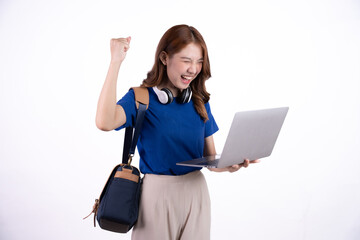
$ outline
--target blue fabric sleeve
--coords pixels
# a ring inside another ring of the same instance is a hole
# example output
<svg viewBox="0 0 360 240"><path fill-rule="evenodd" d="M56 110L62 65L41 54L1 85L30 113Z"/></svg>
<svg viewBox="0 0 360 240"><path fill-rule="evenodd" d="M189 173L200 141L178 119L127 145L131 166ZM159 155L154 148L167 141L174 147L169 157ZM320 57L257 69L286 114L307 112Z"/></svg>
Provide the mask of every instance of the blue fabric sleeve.
<svg viewBox="0 0 360 240"><path fill-rule="evenodd" d="M205 122L205 138L210 136L212 135L219 130L219 129L213 116L211 112L211 110L209 102L205 104L205 108L206 108L209 120Z"/></svg>
<svg viewBox="0 0 360 240"><path fill-rule="evenodd" d="M117 131L130 126L133 126L135 122L136 118L136 113L137 113L135 101L135 95L133 90L131 88L117 103L117 104L122 106L125 112L126 116L126 123L123 125L115 129Z"/></svg>

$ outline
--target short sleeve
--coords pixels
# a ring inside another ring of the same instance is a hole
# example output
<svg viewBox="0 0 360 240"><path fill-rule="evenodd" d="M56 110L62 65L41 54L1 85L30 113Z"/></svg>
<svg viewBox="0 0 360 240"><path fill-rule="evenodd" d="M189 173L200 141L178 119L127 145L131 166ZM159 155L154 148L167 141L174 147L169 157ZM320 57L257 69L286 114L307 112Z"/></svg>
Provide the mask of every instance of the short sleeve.
<svg viewBox="0 0 360 240"><path fill-rule="evenodd" d="M117 131L130 126L133 126L135 122L136 116L136 108L134 91L131 88L117 103L117 104L122 106L125 112L126 116L126 123L123 125L115 129Z"/></svg>
<svg viewBox="0 0 360 240"><path fill-rule="evenodd" d="M210 136L212 135L219 130L219 129L213 116L211 112L211 110L209 102L205 104L205 106L208 116L209 120L205 122L205 138Z"/></svg>

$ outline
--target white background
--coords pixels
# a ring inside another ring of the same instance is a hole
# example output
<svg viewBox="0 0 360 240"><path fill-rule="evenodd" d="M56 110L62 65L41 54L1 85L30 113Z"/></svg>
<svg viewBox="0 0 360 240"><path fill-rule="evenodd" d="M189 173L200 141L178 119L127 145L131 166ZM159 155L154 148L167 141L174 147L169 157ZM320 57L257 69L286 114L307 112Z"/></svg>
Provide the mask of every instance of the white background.
<svg viewBox="0 0 360 240"><path fill-rule="evenodd" d="M224 173L218 174L204 170L209 186L212 202L212 239L317 239L360 239L360 8L359 0L324 1L316 0L294 1L277 0L231 1L188 0L176 1L90 1L86 0L40 1L1 0L0 5L0 135L0 239L130 239L131 234L121 235L92 227L92 219L82 220L91 210L94 200L99 194L112 167L120 161L122 148L123 132L102 132L95 127L95 114L97 101L107 70L110 58L109 44L110 38L132 36L131 48L123 65L119 76L118 97L122 96L129 87L139 85L153 65L155 49L162 34L173 25L184 23L194 26L203 34L208 46L213 76L206 84L211 95L211 107L220 129L215 135L217 151L221 152L234 111L272 107L289 106L290 110L272 155L261 163L232 174Z"/></svg>

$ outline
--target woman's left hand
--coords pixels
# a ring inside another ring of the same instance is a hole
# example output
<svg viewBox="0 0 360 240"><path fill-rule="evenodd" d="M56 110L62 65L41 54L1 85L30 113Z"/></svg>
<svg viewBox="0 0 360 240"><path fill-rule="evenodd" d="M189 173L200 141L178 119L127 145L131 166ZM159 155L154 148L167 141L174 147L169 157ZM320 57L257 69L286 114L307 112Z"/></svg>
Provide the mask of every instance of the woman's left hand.
<svg viewBox="0 0 360 240"><path fill-rule="evenodd" d="M224 168L209 168L210 171L219 172L223 172L227 171L231 173L234 172L238 171L239 169L243 167L246 168L251 164L255 163L259 163L260 161L259 159L250 161L249 159L245 159L245 161L243 163L234 165Z"/></svg>

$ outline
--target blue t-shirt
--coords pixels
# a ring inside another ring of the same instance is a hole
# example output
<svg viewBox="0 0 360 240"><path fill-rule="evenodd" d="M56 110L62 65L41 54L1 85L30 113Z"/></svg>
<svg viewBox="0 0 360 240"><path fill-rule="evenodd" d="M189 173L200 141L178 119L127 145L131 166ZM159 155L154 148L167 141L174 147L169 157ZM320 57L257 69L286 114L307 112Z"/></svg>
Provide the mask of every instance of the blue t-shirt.
<svg viewBox="0 0 360 240"><path fill-rule="evenodd" d="M200 169L199 168L180 166L176 165L177 162L189 160L202 157L204 149L204 138L212 135L219 129L211 113L209 102L205 104L209 119L208 121L204 122L196 111L192 99L189 103L183 104L177 103L176 99L170 104L165 105L160 103L157 96L152 88L148 88L149 92L149 107L146 112L142 130L140 134L137 146L140 157L140 169L143 174L149 173L161 175L182 175ZM137 112L135 104L134 90L130 90L117 104L121 105L124 109L126 114L126 123L122 126L116 129L117 130L133 125L135 121Z"/></svg>

